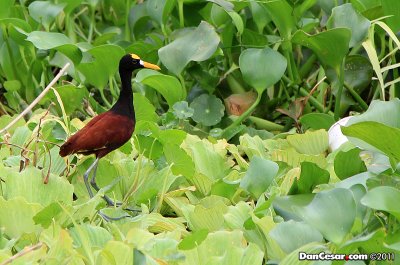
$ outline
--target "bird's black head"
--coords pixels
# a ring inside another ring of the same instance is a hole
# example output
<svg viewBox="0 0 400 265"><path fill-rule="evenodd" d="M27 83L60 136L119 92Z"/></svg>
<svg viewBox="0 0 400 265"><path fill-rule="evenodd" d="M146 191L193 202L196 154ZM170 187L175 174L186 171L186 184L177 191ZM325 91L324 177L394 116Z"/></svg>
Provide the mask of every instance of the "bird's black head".
<svg viewBox="0 0 400 265"><path fill-rule="evenodd" d="M119 64L119 70L129 71L133 71L140 68L147 68L156 70L160 70L160 68L156 65L141 60L139 56L135 54L127 54L122 57Z"/></svg>

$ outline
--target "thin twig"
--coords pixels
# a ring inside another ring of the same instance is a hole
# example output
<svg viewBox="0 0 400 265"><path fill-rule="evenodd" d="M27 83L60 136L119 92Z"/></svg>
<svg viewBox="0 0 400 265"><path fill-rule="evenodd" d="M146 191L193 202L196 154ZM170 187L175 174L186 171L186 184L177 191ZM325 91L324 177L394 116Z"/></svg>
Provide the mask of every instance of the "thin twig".
<svg viewBox="0 0 400 265"><path fill-rule="evenodd" d="M34 106L41 100L50 89L58 80L64 73L67 69L69 67L70 63L66 63L65 65L60 71L48 85L34 101L20 114L11 122L4 128L1 131L0 129L0 134L4 133L5 132L10 128L19 120L24 116L30 111L31 111Z"/></svg>
<svg viewBox="0 0 400 265"><path fill-rule="evenodd" d="M19 148L24 151L30 152L34 152L26 148L19 145L6 142L0 142L0 146L4 144L5 145L11 146Z"/></svg>
<svg viewBox="0 0 400 265"><path fill-rule="evenodd" d="M19 258L29 253L41 248L43 245L43 243L41 242L37 244L30 247L28 247L16 254L11 257L0 264L1 265L6 265L11 263L18 258Z"/></svg>

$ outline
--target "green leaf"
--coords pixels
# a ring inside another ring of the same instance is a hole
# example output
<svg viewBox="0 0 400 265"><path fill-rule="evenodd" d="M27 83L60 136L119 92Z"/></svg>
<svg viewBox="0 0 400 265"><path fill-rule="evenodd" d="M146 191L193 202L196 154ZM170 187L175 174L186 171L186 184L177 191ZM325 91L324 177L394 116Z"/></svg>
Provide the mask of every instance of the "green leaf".
<svg viewBox="0 0 400 265"><path fill-rule="evenodd" d="M54 49L62 53L74 62L74 64L79 64L82 58L82 53L79 48L75 45L73 43L68 37L61 33L38 31L33 31L27 35L27 40L33 43L36 48L44 50L49 50Z"/></svg>
<svg viewBox="0 0 400 265"><path fill-rule="evenodd" d="M349 28L352 32L350 41L349 46L352 47L361 43L367 36L370 25L370 21L356 11L351 3L347 3L349 4L344 4L336 7L332 9L332 13L330 17L327 22L327 29L340 28Z"/></svg>
<svg viewBox="0 0 400 265"><path fill-rule="evenodd" d="M212 126L218 124L221 120L224 115L224 106L221 100L214 95L202 94L191 102L190 106L194 111L192 119L198 123L201 123L206 126Z"/></svg>
<svg viewBox="0 0 400 265"><path fill-rule="evenodd" d="M269 232L269 236L278 243L278 244L285 253L288 254L300 247L309 243L314 242L319 242L323 243L323 237L320 232L313 227L305 223L301 222L296 222L292 220L287 221L289 222L283 222L278 224Z"/></svg>
<svg viewBox="0 0 400 265"><path fill-rule="evenodd" d="M170 107L175 103L186 98L186 90L183 88L178 79L172 76L162 74L156 71L148 69L142 69L137 73L136 77L136 81L149 86L156 90L165 98L167 102Z"/></svg>
<svg viewBox="0 0 400 265"><path fill-rule="evenodd" d="M46 1L33 1L28 7L29 13L32 18L37 22L42 24L46 29L49 29L50 25L54 22L57 16L63 9L65 5L66 4L53 4L52 2Z"/></svg>
<svg viewBox="0 0 400 265"><path fill-rule="evenodd" d="M156 122L158 119L155 108L145 96L139 93L134 93L133 100L134 100L135 112L136 121L143 121Z"/></svg>
<svg viewBox="0 0 400 265"><path fill-rule="evenodd" d="M294 167L299 167L302 162L310 162L314 163L319 166L319 167L324 168L327 166L327 162L324 154L315 155L311 155L301 154L292 148L285 150L272 150L270 153L272 162L273 161L279 161L287 163L289 166Z"/></svg>
<svg viewBox="0 0 400 265"><path fill-rule="evenodd" d="M207 0L208 2L212 2L218 5L224 9L224 10L228 12L229 11L233 11L234 9L234 4L228 1L224 0Z"/></svg>
<svg viewBox="0 0 400 265"><path fill-rule="evenodd" d="M181 250L188 250L192 249L201 244L206 238L208 234L209 233L207 229L203 229L196 231L191 234L183 239L179 244L178 247Z"/></svg>
<svg viewBox="0 0 400 265"><path fill-rule="evenodd" d="M278 171L279 167L276 163L257 156L254 156L250 162L249 167L245 175L241 181L240 187L248 191L255 199L259 198L262 193L264 193L273 181Z"/></svg>
<svg viewBox="0 0 400 265"><path fill-rule="evenodd" d="M305 115L303 115L300 119L300 121L302 125L315 130L323 129L328 130L335 122L334 118L331 115L323 113L309 113Z"/></svg>
<svg viewBox="0 0 400 265"><path fill-rule="evenodd" d="M346 152L342 151L341 151L335 156L334 165L334 169L337 176L342 180L360 173L367 171L367 169L364 162L361 160L360 156L360 152L361 150L357 148L354 148Z"/></svg>
<svg viewBox="0 0 400 265"><path fill-rule="evenodd" d="M260 95L264 90L273 85L280 80L283 75L285 71L287 66L287 62L285 58L279 53L267 47L263 49L247 49L242 52L239 58L239 63L240 69L243 75L244 80L250 85L256 89ZM268 68L268 71L264 70Z"/></svg>
<svg viewBox="0 0 400 265"><path fill-rule="evenodd" d="M349 126L353 124L365 121L373 121L377 122L393 127L400 128L400 101L397 97L389 101L373 100L370 105L368 109L365 113L355 116L351 117L351 118L346 125Z"/></svg>
<svg viewBox="0 0 400 265"><path fill-rule="evenodd" d="M265 158L267 157L266 148L266 147L262 139L258 136L250 136L249 134L245 134L239 137L240 143L239 148L245 152L245 153L249 158L251 160L253 156L257 156Z"/></svg>
<svg viewBox="0 0 400 265"><path fill-rule="evenodd" d="M294 182L288 194L294 194L311 193L317 185L321 184L328 183L330 176L329 172L319 167L315 164L310 162L301 162L301 173L299 179L295 178Z"/></svg>
<svg viewBox="0 0 400 265"><path fill-rule="evenodd" d="M57 2L62 3L65 5L64 12L68 14L70 13L84 1L82 0L60 0Z"/></svg>
<svg viewBox="0 0 400 265"><path fill-rule="evenodd" d="M193 212L190 213L188 221L192 230L196 231L205 229L209 231L215 231L219 230L223 227L224 223L224 215L228 210L228 206L224 203L224 198L213 195L200 200L200 204L195 206Z"/></svg>
<svg viewBox="0 0 400 265"><path fill-rule="evenodd" d="M39 169L32 167L28 167L20 173L18 172L12 172L7 175L6 189L5 198L10 199L20 197L24 197L28 203L37 203L46 206L55 201L62 201L66 204L72 204L73 186L65 179L52 174L50 176L48 184L44 184L42 173Z"/></svg>
<svg viewBox="0 0 400 265"><path fill-rule="evenodd" d="M21 82L17 80L8 80L3 83L4 88L9 92L13 91L17 91L16 92L20 90L21 86Z"/></svg>
<svg viewBox="0 0 400 265"><path fill-rule="evenodd" d="M328 135L325 130L319 130L317 131L308 131L303 134L295 134L287 136L287 140L289 144L295 148L299 153L311 155L318 155L323 153L329 148Z"/></svg>
<svg viewBox="0 0 400 265"><path fill-rule="evenodd" d="M342 133L347 136L355 137L371 145L379 150L390 158L400 161L400 129L387 126L383 124L376 122L360 122L347 127L341 127Z"/></svg>
<svg viewBox="0 0 400 265"><path fill-rule="evenodd" d="M8 31L8 35L15 41L20 45L24 46L27 44L26 41L27 34L31 32L32 28L30 24L29 24L24 20L16 18L2 18L4 19L0 19L0 24L1 26L5 26ZM2 4L7 4L3 2L2 2ZM7 8L2 5L2 7ZM1 13L0 16L1 18Z"/></svg>
<svg viewBox="0 0 400 265"><path fill-rule="evenodd" d="M365 249L365 253L370 253L376 251L382 252L386 252L390 251L389 249L385 247L386 243L384 243L385 239L387 238L386 233L382 228L366 235L353 238L347 241L343 244L338 252L339 253L351 253L356 250L360 248Z"/></svg>
<svg viewBox="0 0 400 265"><path fill-rule="evenodd" d="M360 94L368 87L371 82L373 74L373 70L372 66L370 62L366 57L359 55L351 55L346 57L344 69L344 82L348 87L353 88L356 92Z"/></svg>
<svg viewBox="0 0 400 265"><path fill-rule="evenodd" d="M53 221L55 217L56 216L63 211L63 209L59 204L58 202L53 202L44 208L33 217L33 219L35 222L35 224L39 224L44 228L48 228Z"/></svg>
<svg viewBox="0 0 400 265"><path fill-rule="evenodd" d="M194 112L193 108L189 107L188 102L184 101L178 101L180 102L176 102L173 106L173 112L175 116L179 119L185 119L189 118L193 116Z"/></svg>
<svg viewBox="0 0 400 265"><path fill-rule="evenodd" d="M167 19L169 18L170 14L174 7L176 2L175 0L149 0L147 1L146 2L146 9L151 18L156 21L161 25L165 24Z"/></svg>
<svg viewBox="0 0 400 265"><path fill-rule="evenodd" d="M255 1L251 1L250 4L250 9L252 13L253 17L253 20L257 27L259 33L262 33L265 26L269 23L271 19L265 6L261 3L259 3Z"/></svg>
<svg viewBox="0 0 400 265"><path fill-rule="evenodd" d="M96 262L96 263L101 264L106 264L110 262L110 260L111 260L116 263L113 264L134 264L133 262L133 258L134 254L133 247L123 242L111 240L107 242L105 246L101 251Z"/></svg>
<svg viewBox="0 0 400 265"><path fill-rule="evenodd" d="M387 186L380 186L369 190L361 200L362 204L373 209L384 211L388 212L394 216L400 221L400 208L398 202L400 199L400 190L393 187Z"/></svg>
<svg viewBox="0 0 400 265"><path fill-rule="evenodd" d="M59 86L55 89L59 94L62 100L66 114L69 115L73 113L76 110L81 108L83 103L83 98L89 94L87 90L83 87L78 87L74 85L70 84L68 85ZM48 95L49 99L53 101L54 102L56 101L56 97L54 93L50 92ZM59 114L61 114L62 113L59 104L55 104Z"/></svg>
<svg viewBox="0 0 400 265"><path fill-rule="evenodd" d="M192 157L195 165L196 171L204 175L211 180L215 181L224 177L225 177L229 167L226 163L225 158L220 155L214 148L211 144L206 144L201 141L197 142L189 145L188 148L191 152Z"/></svg>
<svg viewBox="0 0 400 265"><path fill-rule="evenodd" d="M41 209L43 207L36 203L28 203L24 198L20 197L13 198L6 201L1 195L0 197L0 224L4 229L4 233L11 238L17 238L26 233L31 233L37 231L39 227L35 225L32 219Z"/></svg>
<svg viewBox="0 0 400 265"><path fill-rule="evenodd" d="M349 43L351 36L351 31L347 28L335 28L314 35L310 35L303 31L299 30L293 35L292 40L293 43L302 45L306 47L311 49L317 55L319 59L325 67L331 68L338 72L342 64L343 60L347 54L349 49Z"/></svg>
<svg viewBox="0 0 400 265"><path fill-rule="evenodd" d="M135 146L138 151L143 154L147 157L151 159L156 159L160 157L163 153L163 147L161 143L155 138L150 136L146 136L139 134L138 133L134 139Z"/></svg>
<svg viewBox="0 0 400 265"><path fill-rule="evenodd" d="M0 17L1 19L9 17L13 7L15 3L15 0L3 0L2 3L2 8L0 10Z"/></svg>
<svg viewBox="0 0 400 265"><path fill-rule="evenodd" d="M182 149L178 146L179 145L169 143L165 143L164 145L163 143L163 151L167 161L170 164L172 164L171 171L176 175L180 175L180 174L189 179L191 179L192 178L194 174L194 170L195 166L191 157Z"/></svg>
<svg viewBox="0 0 400 265"><path fill-rule="evenodd" d="M384 16L390 16L386 18L385 17L385 21L392 30L394 32L398 32L400 28L400 2L396 1L386 0L381 0L382 2L382 7L384 12Z"/></svg>
<svg viewBox="0 0 400 265"><path fill-rule="evenodd" d="M89 83L95 86L99 89L104 89L110 77L115 75L118 68L119 63L119 59L125 54L124 50L119 46L109 44L93 47L85 52L82 62L76 67L84 76L84 80Z"/></svg>
<svg viewBox="0 0 400 265"><path fill-rule="evenodd" d="M185 260L181 262L182 265L203 264L220 264L243 265L254 265L262 264L264 254L256 244L250 242L249 244L245 243L242 232L238 230L232 231L218 231L208 234L206 239L198 246L194 249L182 251L186 257Z"/></svg>
<svg viewBox="0 0 400 265"><path fill-rule="evenodd" d="M88 224L81 225L77 225L68 230L74 242L74 245L79 248L82 247L86 248L89 247L103 248L108 241L112 240L112 235L105 229L101 227Z"/></svg>
<svg viewBox="0 0 400 265"><path fill-rule="evenodd" d="M295 209L297 214L306 222L311 226L315 228L328 240L336 244L340 244L345 238L352 228L356 214L356 205L351 191L346 189L338 188L317 193L309 205L302 207L296 207Z"/></svg>
<svg viewBox="0 0 400 265"><path fill-rule="evenodd" d="M17 114L16 114L12 117L8 115L4 115L0 116L0 128L2 129L6 126L13 120L17 117ZM8 130L9 133L13 135L15 130L20 127L24 126L25 124L25 120L23 119L19 119L17 123Z"/></svg>
<svg viewBox="0 0 400 265"><path fill-rule="evenodd" d="M235 6L231 3L225 0L208 0L206 1L212 2L222 7L227 13L231 18L240 35L243 33L244 27L243 21L240 15L234 11L233 7Z"/></svg>
<svg viewBox="0 0 400 265"><path fill-rule="evenodd" d="M287 1L283 0L279 0L275 1L271 1L265 2L265 6L269 12L272 20L278 29L281 36L285 39L290 39L292 32L296 27L296 23L293 9Z"/></svg>
<svg viewBox="0 0 400 265"><path fill-rule="evenodd" d="M273 205L274 209L277 213L279 215L285 219L285 220L289 220L292 219L296 221L300 221L302 220L296 208L297 207L302 208L307 206L313 199L315 195L316 194L312 194L308 193L310 194L301 194L278 197L274 198Z"/></svg>
<svg viewBox="0 0 400 265"><path fill-rule="evenodd" d="M220 41L220 39L213 27L206 22L202 21L196 29L190 31L174 40L174 41L159 49L159 57L162 62L170 71L179 76L184 68L190 61L194 61L198 62L206 60L212 56L216 50Z"/></svg>

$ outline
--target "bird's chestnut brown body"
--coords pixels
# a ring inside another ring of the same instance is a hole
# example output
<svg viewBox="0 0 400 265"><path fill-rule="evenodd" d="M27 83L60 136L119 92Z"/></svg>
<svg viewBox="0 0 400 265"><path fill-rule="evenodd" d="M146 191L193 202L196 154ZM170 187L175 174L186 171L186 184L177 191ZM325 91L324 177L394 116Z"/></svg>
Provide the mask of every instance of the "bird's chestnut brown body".
<svg viewBox="0 0 400 265"><path fill-rule="evenodd" d="M59 155L63 157L71 154L78 153L86 155L94 154L99 158L118 148L130 139L133 133L135 125L135 121L126 115L115 114L112 110L99 115L94 118L83 128L71 137L61 146Z"/></svg>

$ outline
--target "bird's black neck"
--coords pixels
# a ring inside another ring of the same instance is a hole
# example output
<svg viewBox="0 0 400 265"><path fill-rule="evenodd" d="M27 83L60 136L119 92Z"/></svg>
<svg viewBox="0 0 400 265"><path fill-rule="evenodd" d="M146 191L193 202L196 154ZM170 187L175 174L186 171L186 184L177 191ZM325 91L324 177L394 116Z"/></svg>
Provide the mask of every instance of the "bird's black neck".
<svg viewBox="0 0 400 265"><path fill-rule="evenodd" d="M128 116L130 119L135 120L135 115L133 101L132 85L131 83L132 75L132 71L129 71L121 69L119 70L121 81L122 86L119 97L117 101L111 109L111 111L117 114L121 115Z"/></svg>

